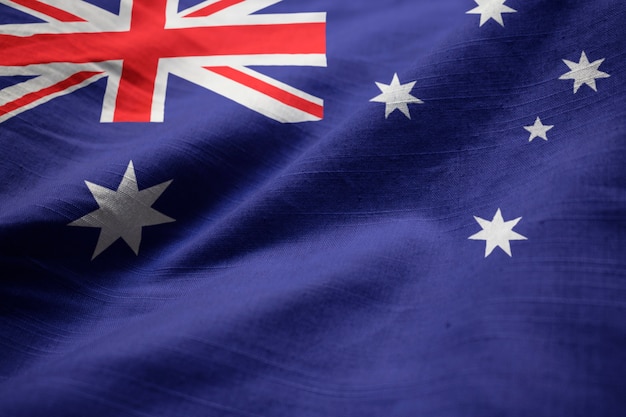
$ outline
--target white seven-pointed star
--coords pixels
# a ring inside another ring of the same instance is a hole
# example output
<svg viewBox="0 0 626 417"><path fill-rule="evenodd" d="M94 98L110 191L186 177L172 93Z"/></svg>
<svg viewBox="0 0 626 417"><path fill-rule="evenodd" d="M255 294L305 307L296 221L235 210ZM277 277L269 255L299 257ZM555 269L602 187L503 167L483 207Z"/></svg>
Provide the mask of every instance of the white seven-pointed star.
<svg viewBox="0 0 626 417"><path fill-rule="evenodd" d="M563 59L563 61L569 68L571 70L558 78L562 80L574 80L574 95L578 90L584 83L597 92L596 83L596 79L610 77L610 75L598 69L599 67L605 59L605 58L590 63L584 51L583 52L578 63Z"/></svg>
<svg viewBox="0 0 626 417"><path fill-rule="evenodd" d="M521 217L510 221L504 221L499 207L492 221L490 221L474 216L475 220L479 223L483 230L469 237L472 240L482 240L486 241L485 258L489 256L496 247L500 247L506 253L510 256L512 256L510 245L510 240L527 240L527 238L517 233L512 230L522 218Z"/></svg>
<svg viewBox="0 0 626 417"><path fill-rule="evenodd" d="M118 239L122 238L136 254L138 254L142 233L142 227L172 222L175 220L157 211L151 207L172 181L168 181L152 187L139 191L132 161L130 161L123 178L116 191L85 181L88 187L100 208L69 224L69 226L76 226L101 228L100 234L92 260Z"/></svg>
<svg viewBox="0 0 626 417"><path fill-rule="evenodd" d="M423 104L423 101L410 94L416 82L415 81L404 84L401 85L397 74L395 72L390 85L377 82L375 83L382 92L383 93L371 99L370 102L374 102L385 103L385 117L387 118L391 113L397 109L401 111L407 118L411 119L410 110L409 112L408 104L413 103Z"/></svg>
<svg viewBox="0 0 626 417"><path fill-rule="evenodd" d="M543 124L538 116L533 126L524 126L524 129L530 132L530 136L529 141L531 142L538 137L546 141L548 140L547 136L547 132L552 129L555 125L543 125Z"/></svg>
<svg viewBox="0 0 626 417"><path fill-rule="evenodd" d="M481 15L479 27L486 23L489 19L493 19L504 27L504 23L502 13L515 13L515 10L505 5L506 0L473 0L479 5L473 9L466 12L468 14L479 14Z"/></svg>

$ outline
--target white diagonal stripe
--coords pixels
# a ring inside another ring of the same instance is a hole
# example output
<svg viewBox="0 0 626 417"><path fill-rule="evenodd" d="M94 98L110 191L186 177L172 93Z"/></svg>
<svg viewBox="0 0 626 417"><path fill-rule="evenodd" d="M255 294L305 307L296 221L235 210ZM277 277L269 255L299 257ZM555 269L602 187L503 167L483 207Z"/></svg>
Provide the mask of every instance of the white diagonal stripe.
<svg viewBox="0 0 626 417"><path fill-rule="evenodd" d="M94 23L100 20L106 19L110 20L119 17L114 14L104 9L100 8L82 0L37 0L41 3L47 4L61 10L65 11L81 18L87 21Z"/></svg>
<svg viewBox="0 0 626 417"><path fill-rule="evenodd" d="M78 84L72 86L66 89L42 97L24 106L18 108L10 112L0 116L0 123L5 121L23 112L36 107L57 97L69 94L94 82L105 76L105 74L96 74L91 77ZM27 81L23 84L40 79L45 82L37 81L46 88L56 83L51 83L44 77L40 76L35 79ZM68 78L71 74L62 79ZM27 86L29 90L32 86ZM6 89L2 90L3 94ZM24 86L20 87L24 89ZM33 91L39 91L38 89Z"/></svg>
<svg viewBox="0 0 626 417"><path fill-rule="evenodd" d="M171 68L169 72L174 74L232 100L256 112L283 123L292 123L321 120L320 118L290 106L248 87L203 68L185 66L183 67Z"/></svg>
<svg viewBox="0 0 626 417"><path fill-rule="evenodd" d="M48 15L29 8L10 0L0 0L0 4L3 4L20 11L47 22L57 22L57 20Z"/></svg>

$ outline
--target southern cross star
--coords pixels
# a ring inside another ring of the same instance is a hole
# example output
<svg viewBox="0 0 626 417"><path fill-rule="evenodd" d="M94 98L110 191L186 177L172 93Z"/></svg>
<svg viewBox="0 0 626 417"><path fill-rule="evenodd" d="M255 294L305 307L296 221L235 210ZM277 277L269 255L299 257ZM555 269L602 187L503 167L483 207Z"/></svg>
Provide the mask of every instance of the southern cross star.
<svg viewBox="0 0 626 417"><path fill-rule="evenodd" d="M411 119L410 110L409 112L408 104L413 103L423 104L424 102L410 94L416 82L415 81L404 84L400 83L397 73L394 73L393 79L389 85L377 82L375 83L382 92L383 93L371 99L370 102L374 102L385 103L385 118L388 118L391 113L397 109L401 111L407 118Z"/></svg>
<svg viewBox="0 0 626 417"><path fill-rule="evenodd" d="M531 142L538 137L546 141L548 140L547 136L547 132L552 129L555 125L543 125L543 124L538 116L533 126L524 126L524 129L530 132L530 136L529 141Z"/></svg>
<svg viewBox="0 0 626 417"><path fill-rule="evenodd" d="M475 240L482 240L486 241L485 254L485 258L489 256L496 247L500 247L503 251L511 257L512 255L510 245L510 241L515 240L527 240L527 238L517 233L512 230L522 218L521 217L510 221L504 221L499 207L491 222L490 221L474 216L475 219L479 224L483 230L469 237L468 239Z"/></svg>
<svg viewBox="0 0 626 417"><path fill-rule="evenodd" d="M130 161L123 178L116 191L85 181L88 187L100 208L69 224L71 226L92 227L101 229L98 241L93 255L92 260L105 250L118 239L122 238L134 252L138 254L143 227L171 222L175 220L157 211L151 207L172 181L168 181L152 187L139 191L132 161Z"/></svg>
<svg viewBox="0 0 626 417"><path fill-rule="evenodd" d="M563 59L563 62L569 67L570 71L559 77L560 80L574 80L574 94L575 94L584 83L597 92L596 83L596 79L610 77L610 75L598 69L605 59L606 58L600 59L590 63L584 51L583 51L578 63Z"/></svg>
<svg viewBox="0 0 626 417"><path fill-rule="evenodd" d="M493 19L503 27L504 27L504 23L502 15L504 13L515 13L515 10L505 5L506 0L474 0L479 5L471 10L466 12L466 14L481 14L479 26L483 26L488 20Z"/></svg>

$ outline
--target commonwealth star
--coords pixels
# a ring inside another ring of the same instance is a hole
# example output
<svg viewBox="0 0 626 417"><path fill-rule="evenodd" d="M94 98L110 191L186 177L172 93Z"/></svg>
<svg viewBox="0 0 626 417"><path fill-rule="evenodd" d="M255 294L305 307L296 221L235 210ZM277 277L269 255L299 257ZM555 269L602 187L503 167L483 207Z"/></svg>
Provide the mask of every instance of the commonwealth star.
<svg viewBox="0 0 626 417"><path fill-rule="evenodd" d="M91 260L94 259L118 239L122 238L137 255L139 250L142 234L142 227L156 225L176 221L164 215L151 207L170 184L171 180L152 187L139 191L132 161L130 161L123 178L116 191L85 181L88 187L100 208L69 224L71 226L92 227L101 229L98 241Z"/></svg>

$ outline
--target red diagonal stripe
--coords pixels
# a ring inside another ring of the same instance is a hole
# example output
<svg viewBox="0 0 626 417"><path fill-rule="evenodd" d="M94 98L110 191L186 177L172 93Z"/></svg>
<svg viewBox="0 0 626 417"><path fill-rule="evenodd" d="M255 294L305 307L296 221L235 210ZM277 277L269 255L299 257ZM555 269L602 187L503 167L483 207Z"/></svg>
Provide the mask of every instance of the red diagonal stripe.
<svg viewBox="0 0 626 417"><path fill-rule="evenodd" d="M317 104L295 95L249 75L240 71L234 69L230 67L204 67L215 73L225 77L268 96L289 106L310 114L319 118L323 118L323 106Z"/></svg>
<svg viewBox="0 0 626 417"><path fill-rule="evenodd" d="M15 3L46 15L55 19L62 22L85 22L85 20L79 17L67 12L57 8L41 2L37 0L11 0Z"/></svg>
<svg viewBox="0 0 626 417"><path fill-rule="evenodd" d="M40 99L45 97L62 91L72 87L78 85L92 77L102 73L100 72L92 72L84 71L75 74L58 83L38 91L27 94L16 100L8 103L0 107L0 116L1 116L14 111L22 107L27 106Z"/></svg>
<svg viewBox="0 0 626 417"><path fill-rule="evenodd" d="M231 6L244 2L246 0L222 0L217 2L195 11L189 14L183 17L206 17L218 12Z"/></svg>

